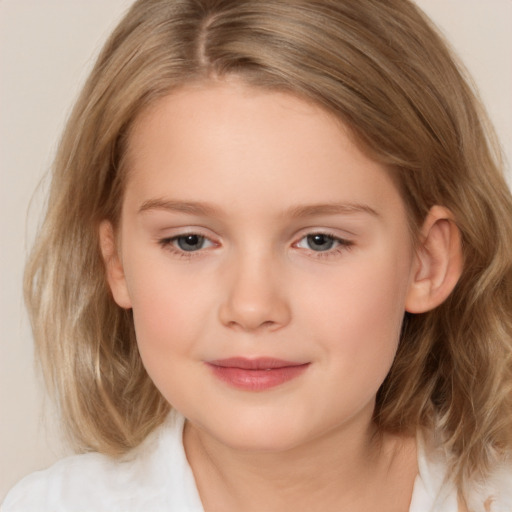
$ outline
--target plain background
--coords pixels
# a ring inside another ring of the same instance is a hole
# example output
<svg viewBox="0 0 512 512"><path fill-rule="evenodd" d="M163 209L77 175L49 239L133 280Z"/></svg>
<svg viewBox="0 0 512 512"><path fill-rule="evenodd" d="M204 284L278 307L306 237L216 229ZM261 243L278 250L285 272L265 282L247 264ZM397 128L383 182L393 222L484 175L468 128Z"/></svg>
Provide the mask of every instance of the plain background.
<svg viewBox="0 0 512 512"><path fill-rule="evenodd" d="M61 442L52 407L45 397L41 380L34 368L32 342L21 294L23 264L37 225L44 200L44 184L34 196L34 191L49 168L64 121L102 43L133 0L0 0L0 317L0 502L11 486L27 473L45 467L68 452ZM507 159L507 169L509 177L512 152L512 0L417 0L418 4L433 18L462 58L474 78L500 137Z"/></svg>

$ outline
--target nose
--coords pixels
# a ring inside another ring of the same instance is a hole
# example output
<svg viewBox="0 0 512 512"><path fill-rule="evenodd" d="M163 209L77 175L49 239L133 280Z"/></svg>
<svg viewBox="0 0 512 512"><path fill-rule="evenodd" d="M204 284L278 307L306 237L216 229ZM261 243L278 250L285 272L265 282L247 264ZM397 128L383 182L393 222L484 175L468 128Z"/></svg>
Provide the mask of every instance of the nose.
<svg viewBox="0 0 512 512"><path fill-rule="evenodd" d="M245 331L256 331L263 330L274 331L288 324L291 318L291 310L283 277L276 265L270 258L266 259L255 255L251 255L231 266L228 273L228 280L227 292L219 308L219 318L222 324L228 327Z"/></svg>

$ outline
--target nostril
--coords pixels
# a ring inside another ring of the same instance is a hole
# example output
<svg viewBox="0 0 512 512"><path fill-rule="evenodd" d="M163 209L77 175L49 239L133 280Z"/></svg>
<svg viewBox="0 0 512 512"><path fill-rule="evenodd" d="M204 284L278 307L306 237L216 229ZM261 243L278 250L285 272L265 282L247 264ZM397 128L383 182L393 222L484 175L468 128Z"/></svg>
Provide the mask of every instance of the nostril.
<svg viewBox="0 0 512 512"><path fill-rule="evenodd" d="M289 301L284 287L279 284L280 279L274 279L271 268L265 264L263 259L259 258L257 262L239 262L240 268L230 269L230 278L228 283L227 292L219 304L218 316L221 323L227 327L247 331L275 330L288 323L291 315Z"/></svg>
<svg viewBox="0 0 512 512"><path fill-rule="evenodd" d="M284 304L270 308L263 307L257 308L245 308L232 304L224 304L220 309L219 314L219 318L222 324L232 329L237 329L247 331L256 331L273 330L285 325L289 322L290 314L288 307Z"/></svg>

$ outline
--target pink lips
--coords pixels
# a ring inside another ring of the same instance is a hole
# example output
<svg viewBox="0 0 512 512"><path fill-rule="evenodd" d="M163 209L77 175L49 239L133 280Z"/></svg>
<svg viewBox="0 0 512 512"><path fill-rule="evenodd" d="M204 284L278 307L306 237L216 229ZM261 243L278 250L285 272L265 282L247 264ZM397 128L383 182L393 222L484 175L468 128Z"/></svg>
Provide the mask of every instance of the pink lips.
<svg viewBox="0 0 512 512"><path fill-rule="evenodd" d="M212 370L214 375L231 386L244 390L253 391L262 391L277 386L293 379L303 373L309 365L309 363L300 363L265 357L254 359L250 359L240 357L211 361L206 363Z"/></svg>

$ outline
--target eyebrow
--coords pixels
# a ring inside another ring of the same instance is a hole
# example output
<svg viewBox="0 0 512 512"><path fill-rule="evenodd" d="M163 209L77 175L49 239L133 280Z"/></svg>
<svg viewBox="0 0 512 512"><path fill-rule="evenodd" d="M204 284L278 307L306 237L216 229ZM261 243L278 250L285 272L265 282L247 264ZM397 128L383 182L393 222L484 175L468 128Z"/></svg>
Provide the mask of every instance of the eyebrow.
<svg viewBox="0 0 512 512"><path fill-rule="evenodd" d="M365 213L376 217L380 216L376 210L365 204L353 203L326 203L324 204L317 204L292 207L288 212L289 215L293 217L298 218L322 215L327 215Z"/></svg>
<svg viewBox="0 0 512 512"><path fill-rule="evenodd" d="M321 203L323 204L301 205L292 207L284 212L284 216L289 216L293 218L300 218L324 215L350 214L365 213L376 217L380 216L377 211L365 204L355 203ZM215 206L205 202L199 202L177 201L160 198L156 198L145 201L139 209L139 213L151 210L163 210L201 216L222 216L222 211Z"/></svg>
<svg viewBox="0 0 512 512"><path fill-rule="evenodd" d="M139 213L140 213L150 210L165 210L173 212L177 212L195 215L211 216L221 214L220 210L214 206L203 202L187 202L170 200L159 198L151 199L144 202L139 209Z"/></svg>

